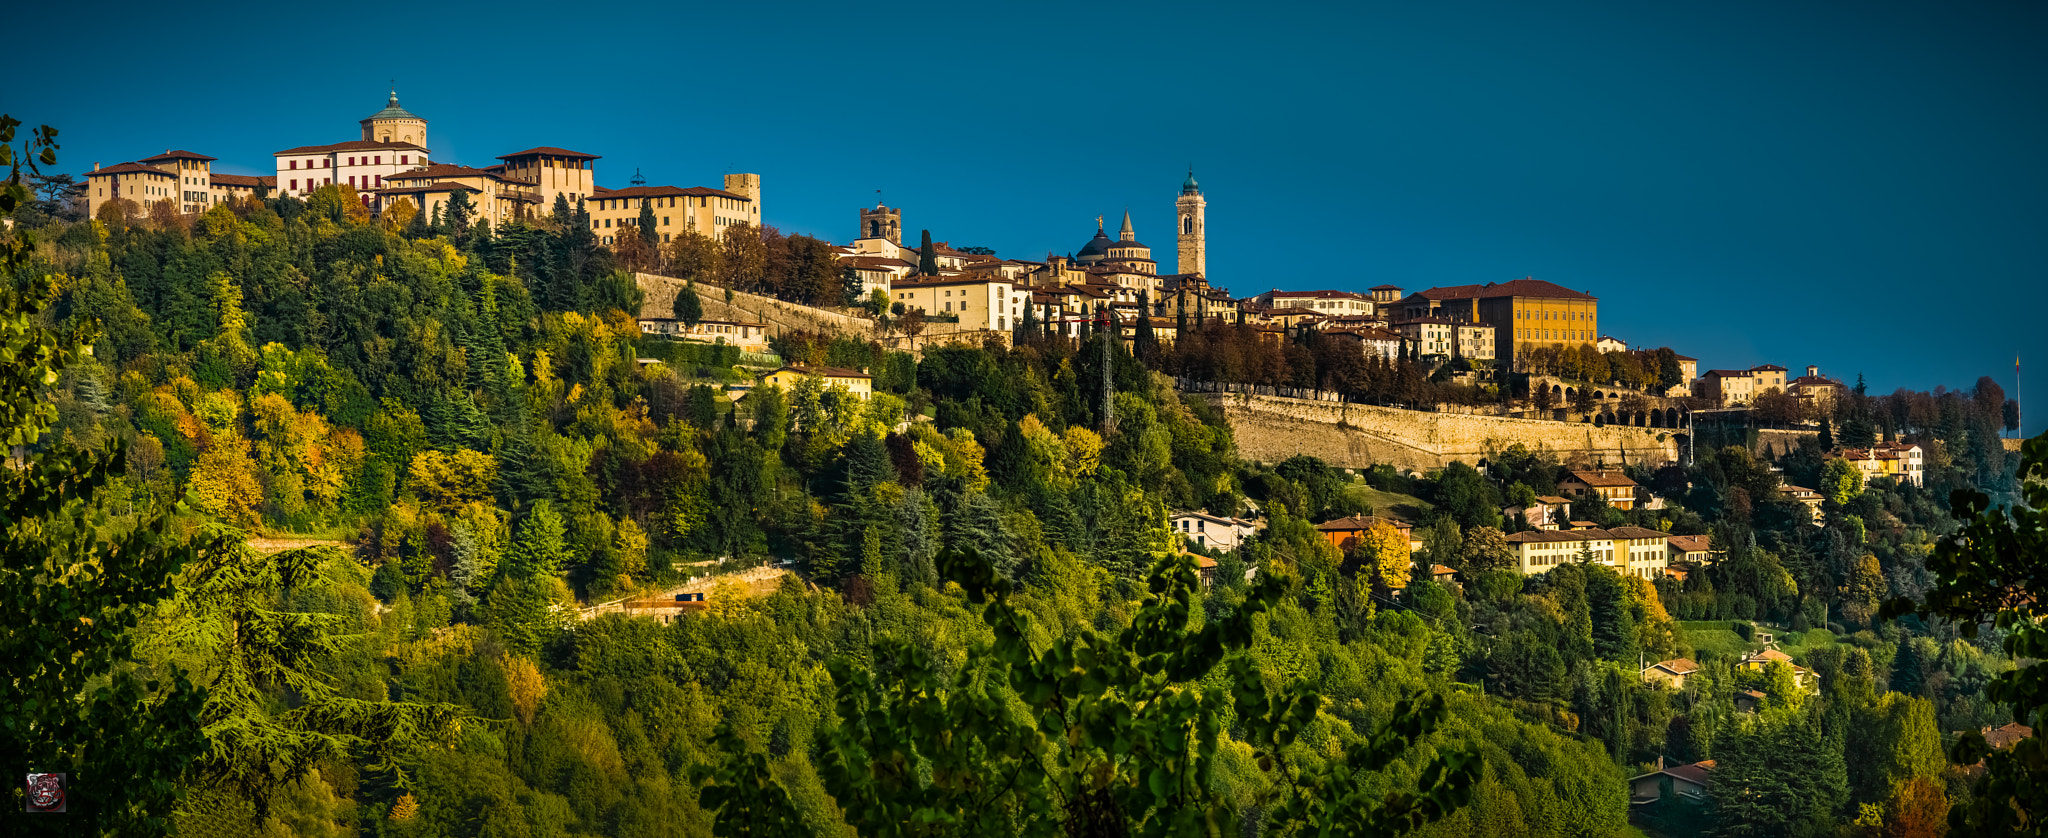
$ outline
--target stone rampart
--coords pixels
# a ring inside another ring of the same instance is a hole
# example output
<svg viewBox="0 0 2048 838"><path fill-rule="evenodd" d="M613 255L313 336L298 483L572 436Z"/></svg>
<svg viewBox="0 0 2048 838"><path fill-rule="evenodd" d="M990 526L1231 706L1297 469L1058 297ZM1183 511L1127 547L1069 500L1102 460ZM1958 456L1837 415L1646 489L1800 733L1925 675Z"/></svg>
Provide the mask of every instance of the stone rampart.
<svg viewBox="0 0 2048 838"><path fill-rule="evenodd" d="M1672 430L1630 427L1595 427L1590 424L1406 410L1378 406L1243 394L1204 394L1222 408L1233 429L1240 456L1272 464L1298 454L1313 455L1339 467L1362 468L1382 463L1424 472L1455 460L1475 464L1493 451L1519 443L1531 449L1547 449L1562 458L1581 452L1596 463L1663 463L1677 458L1677 443Z"/></svg>

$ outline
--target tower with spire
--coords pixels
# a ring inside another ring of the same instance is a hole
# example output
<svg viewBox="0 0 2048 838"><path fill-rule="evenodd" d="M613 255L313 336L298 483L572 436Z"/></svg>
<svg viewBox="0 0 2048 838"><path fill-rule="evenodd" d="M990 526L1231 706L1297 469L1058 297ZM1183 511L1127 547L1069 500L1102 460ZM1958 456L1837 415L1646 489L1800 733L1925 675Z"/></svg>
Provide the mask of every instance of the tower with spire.
<svg viewBox="0 0 2048 838"><path fill-rule="evenodd" d="M426 150L426 120L404 109L399 103L394 83L385 108L361 120L362 136L363 141L410 143Z"/></svg>
<svg viewBox="0 0 2048 838"><path fill-rule="evenodd" d="M1184 275L1205 275L1205 200L1190 167L1176 202L1178 221L1178 259L1177 272Z"/></svg>

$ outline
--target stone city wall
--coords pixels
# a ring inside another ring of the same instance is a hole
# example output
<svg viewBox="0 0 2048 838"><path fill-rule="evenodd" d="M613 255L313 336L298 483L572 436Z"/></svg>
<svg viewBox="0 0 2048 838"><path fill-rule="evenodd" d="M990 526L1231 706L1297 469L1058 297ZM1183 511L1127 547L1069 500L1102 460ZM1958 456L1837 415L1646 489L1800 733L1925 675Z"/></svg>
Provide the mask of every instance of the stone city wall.
<svg viewBox="0 0 2048 838"><path fill-rule="evenodd" d="M1594 428L1591 424L1404 410L1385 407L1244 394L1203 394L1222 407L1234 433L1239 454L1244 458L1273 464L1299 454L1313 455L1342 468L1362 468L1385 462L1404 469L1426 471L1456 460L1474 464L1494 451L1519 443L1531 449L1547 448L1562 458L1582 452L1596 463L1660 463L1677 459L1677 443L1670 430L1629 427Z"/></svg>

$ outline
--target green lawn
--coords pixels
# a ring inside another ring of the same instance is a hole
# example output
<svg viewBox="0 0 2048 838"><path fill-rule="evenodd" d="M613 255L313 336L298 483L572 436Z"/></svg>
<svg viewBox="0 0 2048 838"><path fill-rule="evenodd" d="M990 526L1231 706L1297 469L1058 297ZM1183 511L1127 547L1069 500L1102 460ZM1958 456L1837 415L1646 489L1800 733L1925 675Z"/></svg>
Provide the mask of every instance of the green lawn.
<svg viewBox="0 0 2048 838"><path fill-rule="evenodd" d="M1345 489L1348 497L1370 505L1376 515L1389 516L1416 524L1424 522L1434 506L1410 495L1381 491L1361 482L1348 485Z"/></svg>
<svg viewBox="0 0 2048 838"><path fill-rule="evenodd" d="M1744 641L1731 627L1731 621L1714 620L1710 621L1682 621L1675 623L1695 650L1706 650L1722 656L1737 656L1762 649L1762 644ZM1798 633L1796 643L1791 638L1794 633L1759 625L1758 630L1771 633L1778 639L1778 649L1797 659L1802 659L1811 650L1835 644L1838 639L1830 632L1822 628Z"/></svg>

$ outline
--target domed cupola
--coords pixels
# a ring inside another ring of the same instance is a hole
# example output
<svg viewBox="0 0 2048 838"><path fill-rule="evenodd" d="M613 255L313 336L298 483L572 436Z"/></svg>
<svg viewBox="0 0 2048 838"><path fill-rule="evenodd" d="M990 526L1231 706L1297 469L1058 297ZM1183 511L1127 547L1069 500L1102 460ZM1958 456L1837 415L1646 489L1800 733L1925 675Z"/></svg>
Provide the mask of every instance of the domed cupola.
<svg viewBox="0 0 2048 838"><path fill-rule="evenodd" d="M1098 218L1098 230L1092 239L1088 241L1074 258L1077 263L1091 265L1103 261L1107 256L1110 248L1114 243L1107 234Z"/></svg>

